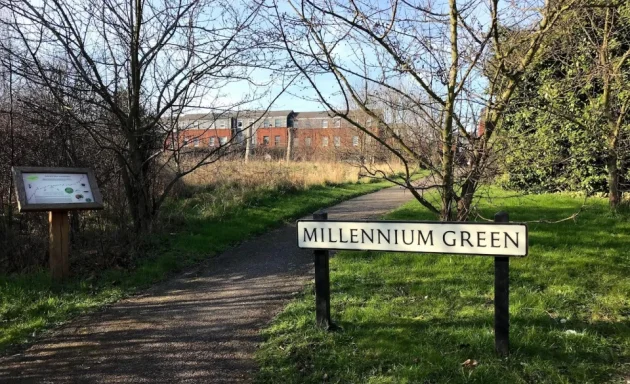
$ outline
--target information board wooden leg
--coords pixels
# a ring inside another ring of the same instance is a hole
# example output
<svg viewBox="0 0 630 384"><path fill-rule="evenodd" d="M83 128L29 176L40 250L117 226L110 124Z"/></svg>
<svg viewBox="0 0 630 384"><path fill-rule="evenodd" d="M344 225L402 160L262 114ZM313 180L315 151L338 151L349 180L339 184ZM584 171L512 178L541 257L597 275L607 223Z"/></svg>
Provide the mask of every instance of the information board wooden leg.
<svg viewBox="0 0 630 384"><path fill-rule="evenodd" d="M494 305L495 313L494 322L495 344L495 350L501 356L506 358L509 354L509 257L495 257L495 266ZM509 222L509 215L505 212L500 212L495 215L495 222Z"/></svg>
<svg viewBox="0 0 630 384"><path fill-rule="evenodd" d="M49 262L52 277L56 280L61 280L69 276L69 219L67 210L57 212L49 212Z"/></svg>
<svg viewBox="0 0 630 384"><path fill-rule="evenodd" d="M329 250L314 250L315 277L316 316L316 323L318 327L325 329L332 329L333 325L331 321L330 308L330 286L329 263ZM313 220L323 221L327 220L328 216L326 212L317 212L313 214Z"/></svg>

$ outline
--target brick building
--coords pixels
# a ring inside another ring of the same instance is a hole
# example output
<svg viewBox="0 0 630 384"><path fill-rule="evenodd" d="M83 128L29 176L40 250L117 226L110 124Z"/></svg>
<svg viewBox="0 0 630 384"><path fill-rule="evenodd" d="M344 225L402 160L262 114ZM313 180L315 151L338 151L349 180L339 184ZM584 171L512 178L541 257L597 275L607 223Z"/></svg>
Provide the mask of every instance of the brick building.
<svg viewBox="0 0 630 384"><path fill-rule="evenodd" d="M168 146L173 148L175 143L179 143L179 147L188 148L198 148L217 147L221 145L227 145L235 135L235 127L234 122L230 115L226 114L211 113L205 114L194 114L182 115L177 122L176 128L172 132L172 136L168 141Z"/></svg>
<svg viewBox="0 0 630 384"><path fill-rule="evenodd" d="M375 144L367 134L353 126L345 120L328 112L295 112L291 110L279 111L250 111L227 114L190 114L180 116L173 138L170 142L171 148L178 142L180 146L189 149L215 148L221 145L238 145L243 147L243 151L248 151L252 154L274 154L281 157L289 149L292 158L305 160L322 159L336 160L351 157L360 157ZM360 113L356 112L355 118L363 127L374 128L375 135L381 135L377 125L369 116L361 117Z"/></svg>
<svg viewBox="0 0 630 384"><path fill-rule="evenodd" d="M361 156L366 150L371 141L369 135L353 126L345 120L328 112L298 112L294 115L292 127L294 132L293 136L292 149L295 157L300 159L309 160L316 158L341 159ZM378 134L377 125L368 117L362 119L358 116L353 116L362 126L375 129L375 133Z"/></svg>

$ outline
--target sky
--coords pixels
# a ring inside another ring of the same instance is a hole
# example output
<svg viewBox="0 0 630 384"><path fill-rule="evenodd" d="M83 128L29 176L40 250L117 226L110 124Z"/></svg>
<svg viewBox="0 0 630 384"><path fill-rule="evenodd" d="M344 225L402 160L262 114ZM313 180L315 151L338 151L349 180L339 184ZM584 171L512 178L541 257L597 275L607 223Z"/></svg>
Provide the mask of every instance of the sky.
<svg viewBox="0 0 630 384"><path fill-rule="evenodd" d="M272 108L277 110L286 109L298 111L311 111L324 110L325 106L317 98L316 92L306 83L295 84L287 89L275 102ZM317 86L324 96L335 105L342 105L343 100L341 96L337 95L338 91L337 84L331 76L319 76L317 80ZM231 96L225 98L226 103L232 103L242 100L243 96L252 93L252 89L247 83L240 83L232 84L224 91ZM485 24L489 21L488 15L483 13L489 9L485 6L485 0L473 0L476 4L474 16L480 23ZM281 86L277 85L271 88L268 97L253 104L250 109L257 109L266 108L274 97L281 91ZM353 48L348 44L341 44L336 53L343 57L342 61L345 65L351 63L354 56ZM254 78L260 81L267 81L270 75L261 70L252 74ZM367 60L377 65L376 54L368 48L364 46ZM436 11L446 6L445 2L438 0L433 2ZM282 9L292 13L286 2L295 0L280 0ZM379 5L385 8L390 4L390 0L375 0ZM349 65L356 65L356 62ZM440 10L444 12L445 8Z"/></svg>
<svg viewBox="0 0 630 384"><path fill-rule="evenodd" d="M316 92L303 80L297 81L282 94L278 96L282 89L282 85L278 83L264 89L255 89L248 82L243 81L226 84L217 94L209 95L204 99L203 107L212 108L217 104L225 106L238 104L250 95L265 92L265 96L252 103L239 107L243 109L262 109L267 108L274 98L278 97L273 104L272 109L290 109L298 111L314 111L326 109L318 99ZM318 88L332 104L341 106L343 99L338 94L338 87L331 75L321 75L316 80ZM475 6L472 16L477 19L479 23L486 24L488 20L486 3L488 0L462 0L457 3L462 4L468 1L472 1ZM353 54L353 47L348 44L341 44L335 52L342 57L343 64L357 65L356 63L352 64ZM268 82L271 74L266 70L255 70L250 74L255 82L264 83ZM409 1L425 4L430 3L434 5L433 9L444 13L445 0L411 0ZM367 61L377 64L375 52L366 45L360 48L365 49ZM513 2L501 1L499 6L505 9L510 6L518 11L522 3L539 0L522 0L516 7ZM282 11L293 12L287 4L291 1L299 3L299 0L268 0L278 2ZM392 0L364 0L366 2L371 1L386 9ZM522 18L522 14L512 12L505 12L505 20L508 21L512 18ZM236 2L240 1L245 8L249 0L232 0ZM100 35L94 34L93 40L99 40ZM82 0L74 0L79 4ZM41 0L36 0L37 4Z"/></svg>

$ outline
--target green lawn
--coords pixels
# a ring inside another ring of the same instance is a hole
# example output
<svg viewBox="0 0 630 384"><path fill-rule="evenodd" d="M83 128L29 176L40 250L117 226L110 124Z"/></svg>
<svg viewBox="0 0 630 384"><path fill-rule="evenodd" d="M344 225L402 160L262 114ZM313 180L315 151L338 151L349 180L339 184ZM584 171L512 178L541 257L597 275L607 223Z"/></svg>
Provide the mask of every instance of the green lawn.
<svg viewBox="0 0 630 384"><path fill-rule="evenodd" d="M154 243L153 257L143 259L133 270L108 270L97 276L79 276L62 284L54 283L49 277L47 271L25 275L0 276L0 352L33 339L42 330L66 321L72 317L95 309L112 302L163 279L187 266L193 265L253 235L262 233L272 227L349 198L378 190L391 185L386 182L374 183L354 183L313 187L302 191L254 191L242 204L230 206L227 211L215 212L212 205L206 203L213 191L200 191L189 198L171 202L164 213L166 217L177 217L180 222L174 223L175 227L184 229L173 235L156 236L150 243Z"/></svg>
<svg viewBox="0 0 630 384"><path fill-rule="evenodd" d="M260 383L611 383L626 383L630 378L630 223L628 214L609 214L606 200L593 198L576 220L553 224L530 223L530 255L523 259L512 259L510 268L511 356L502 360L493 353L493 258L363 252L340 252L331 261L332 320L342 328L336 332L321 331L314 328L314 298L311 286L284 310L264 333L265 340L257 355L260 371L257 378ZM490 194L497 198L482 205L482 214L488 218L501 208L509 212L512 221L554 220L569 216L582 205L583 199L562 195L546 195L509 198L506 193L493 189ZM417 203L413 202L390 214L389 219L434 219ZM461 366L468 359L477 360L476 368Z"/></svg>

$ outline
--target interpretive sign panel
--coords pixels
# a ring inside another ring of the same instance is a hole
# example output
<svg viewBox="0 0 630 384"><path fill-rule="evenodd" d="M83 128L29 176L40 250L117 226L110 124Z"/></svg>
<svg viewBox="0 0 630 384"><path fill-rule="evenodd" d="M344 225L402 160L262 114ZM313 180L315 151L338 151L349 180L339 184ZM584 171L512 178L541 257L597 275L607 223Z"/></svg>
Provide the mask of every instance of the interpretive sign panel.
<svg viewBox="0 0 630 384"><path fill-rule="evenodd" d="M365 250L401 252L459 254L498 256L528 256L528 232L526 224L512 223L472 223L393 221L333 221L299 220L298 225L298 247L306 249Z"/></svg>
<svg viewBox="0 0 630 384"><path fill-rule="evenodd" d="M102 198L92 171L86 168L51 168L29 167L14 167L13 169L18 198L18 203L20 212L31 211L57 211L80 210L103 209Z"/></svg>

